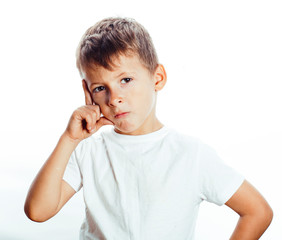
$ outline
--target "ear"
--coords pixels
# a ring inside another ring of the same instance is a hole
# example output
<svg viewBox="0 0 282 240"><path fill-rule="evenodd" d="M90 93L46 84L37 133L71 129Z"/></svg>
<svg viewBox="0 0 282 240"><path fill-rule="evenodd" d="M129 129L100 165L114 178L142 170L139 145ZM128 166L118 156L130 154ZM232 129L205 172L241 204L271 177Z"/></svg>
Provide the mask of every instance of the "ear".
<svg viewBox="0 0 282 240"><path fill-rule="evenodd" d="M95 104L93 100L90 92L87 85L86 81L83 79L82 81L83 91L84 89L85 100L85 104L88 105L95 105Z"/></svg>
<svg viewBox="0 0 282 240"><path fill-rule="evenodd" d="M163 65L161 64L159 64L154 74L155 84L155 91L159 91L165 86L167 79L166 71L165 70Z"/></svg>

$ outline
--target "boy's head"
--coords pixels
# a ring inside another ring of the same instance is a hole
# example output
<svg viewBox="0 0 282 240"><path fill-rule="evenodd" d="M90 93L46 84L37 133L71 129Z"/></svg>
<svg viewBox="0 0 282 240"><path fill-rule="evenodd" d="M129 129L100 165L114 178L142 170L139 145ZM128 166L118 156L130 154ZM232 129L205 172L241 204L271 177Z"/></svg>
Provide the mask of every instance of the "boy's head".
<svg viewBox="0 0 282 240"><path fill-rule="evenodd" d="M122 54L125 55L135 54L139 57L140 61L149 71L152 75L154 73L158 64L158 58L150 35L144 27L133 19L123 18L106 18L88 29L83 36L77 49L76 60L77 58L77 66L80 72L81 73L94 65L97 66L101 66L111 71L113 67L113 58L117 57Z"/></svg>
<svg viewBox="0 0 282 240"><path fill-rule="evenodd" d="M166 74L162 65L158 64L157 55L148 32L138 23L132 19L116 18L107 18L90 27L83 36L77 50L77 66L83 79L83 87L85 95L86 104L92 104L99 105L101 111L105 118L113 122L116 132L131 135L139 135L155 131L163 126L155 116L155 112L157 92L162 89L166 82ZM125 112L126 114L118 115Z"/></svg>

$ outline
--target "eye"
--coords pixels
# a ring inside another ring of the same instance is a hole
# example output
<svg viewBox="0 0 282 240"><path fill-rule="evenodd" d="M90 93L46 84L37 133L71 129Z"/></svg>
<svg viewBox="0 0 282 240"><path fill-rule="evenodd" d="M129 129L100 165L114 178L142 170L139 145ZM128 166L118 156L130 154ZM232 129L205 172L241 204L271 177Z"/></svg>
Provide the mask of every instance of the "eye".
<svg viewBox="0 0 282 240"><path fill-rule="evenodd" d="M104 88L103 86L98 86L100 87L97 87L93 89L93 93L97 93L105 89Z"/></svg>
<svg viewBox="0 0 282 240"><path fill-rule="evenodd" d="M124 78L120 81L125 81L127 83L131 81L133 79L131 78Z"/></svg>

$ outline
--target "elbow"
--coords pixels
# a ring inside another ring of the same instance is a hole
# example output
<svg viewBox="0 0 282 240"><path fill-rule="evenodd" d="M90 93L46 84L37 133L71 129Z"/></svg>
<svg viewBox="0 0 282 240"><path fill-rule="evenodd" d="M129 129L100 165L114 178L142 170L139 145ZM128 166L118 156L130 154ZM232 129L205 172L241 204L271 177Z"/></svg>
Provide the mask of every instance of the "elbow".
<svg viewBox="0 0 282 240"><path fill-rule="evenodd" d="M267 224L267 228L269 226L272 221L274 213L273 212L272 208L268 205L263 211L263 215L262 213L264 220L265 218L265 223Z"/></svg>
<svg viewBox="0 0 282 240"><path fill-rule="evenodd" d="M34 222L41 223L46 221L50 218L45 218L39 215L34 214L25 210L25 213L28 218L32 221Z"/></svg>
<svg viewBox="0 0 282 240"><path fill-rule="evenodd" d="M26 215L31 221L38 222L38 223L46 221L46 220L43 219L39 216L33 213L30 209L25 207L24 210L24 211Z"/></svg>
<svg viewBox="0 0 282 240"><path fill-rule="evenodd" d="M46 218L48 217L44 216L45 215L39 212L41 211L37 211L35 210L30 206L28 205L30 204L25 203L24 210L25 213L28 218L32 221L40 223L43 222L47 221L50 217Z"/></svg>
<svg viewBox="0 0 282 240"><path fill-rule="evenodd" d="M247 214L240 215L241 218L244 219L248 219L252 222L258 227L264 231L268 228L272 221L273 217L274 214L272 209L268 204L266 201L265 204L262 204L253 211L251 213Z"/></svg>
<svg viewBox="0 0 282 240"><path fill-rule="evenodd" d="M256 218L266 230L268 228L272 221L274 213L273 212L272 208L267 204L266 205L261 207L260 210L258 210L255 216L256 216Z"/></svg>

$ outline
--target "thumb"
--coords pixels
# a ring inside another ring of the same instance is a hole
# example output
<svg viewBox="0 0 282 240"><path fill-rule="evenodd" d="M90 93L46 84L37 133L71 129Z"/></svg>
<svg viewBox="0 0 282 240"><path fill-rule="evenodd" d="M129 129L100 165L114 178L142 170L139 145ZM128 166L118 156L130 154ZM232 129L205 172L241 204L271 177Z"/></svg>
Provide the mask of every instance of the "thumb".
<svg viewBox="0 0 282 240"><path fill-rule="evenodd" d="M103 126L106 125L114 125L113 122L112 122L106 118L105 117L101 117L97 122L96 125L97 123L97 130Z"/></svg>

